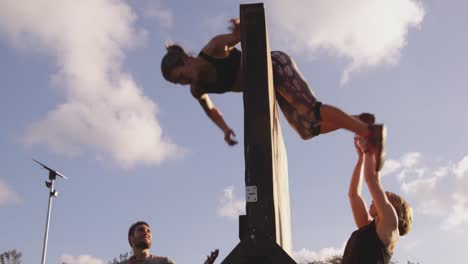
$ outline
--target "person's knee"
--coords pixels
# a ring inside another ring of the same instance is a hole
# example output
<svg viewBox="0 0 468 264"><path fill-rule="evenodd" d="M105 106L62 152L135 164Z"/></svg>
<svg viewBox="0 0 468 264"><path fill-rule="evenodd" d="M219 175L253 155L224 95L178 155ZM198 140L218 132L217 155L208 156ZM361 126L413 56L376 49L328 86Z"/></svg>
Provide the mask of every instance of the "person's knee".
<svg viewBox="0 0 468 264"><path fill-rule="evenodd" d="M302 140L308 140L320 134L321 132L321 126L318 124L313 125L309 128L311 129L305 129L299 130L301 129L296 130Z"/></svg>
<svg viewBox="0 0 468 264"><path fill-rule="evenodd" d="M323 105L322 102L318 101L317 101L314 106L314 115L316 120L318 121L322 121L322 117L321 110Z"/></svg>
<svg viewBox="0 0 468 264"><path fill-rule="evenodd" d="M305 134L307 133L298 133L301 139L304 140L304 141L309 139L312 138L311 134L309 133Z"/></svg>

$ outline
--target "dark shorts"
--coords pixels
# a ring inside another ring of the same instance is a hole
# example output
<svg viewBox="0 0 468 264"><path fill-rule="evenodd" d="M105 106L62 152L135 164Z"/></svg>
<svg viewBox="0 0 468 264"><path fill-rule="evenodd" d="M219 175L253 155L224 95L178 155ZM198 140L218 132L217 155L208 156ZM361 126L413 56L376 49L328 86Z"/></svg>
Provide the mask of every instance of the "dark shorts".
<svg viewBox="0 0 468 264"><path fill-rule="evenodd" d="M313 93L297 68L295 63L286 53L279 51L272 51L271 55L274 83L276 95L276 100L288 122L301 137L303 139L309 139L320 134L320 110L321 102L317 101Z"/></svg>

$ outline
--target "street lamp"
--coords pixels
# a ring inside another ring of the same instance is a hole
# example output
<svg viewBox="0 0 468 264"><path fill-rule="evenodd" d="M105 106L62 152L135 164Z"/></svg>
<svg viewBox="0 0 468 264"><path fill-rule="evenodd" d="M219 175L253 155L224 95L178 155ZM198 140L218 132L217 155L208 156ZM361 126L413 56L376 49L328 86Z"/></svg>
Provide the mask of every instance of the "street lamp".
<svg viewBox="0 0 468 264"><path fill-rule="evenodd" d="M55 181L57 176L62 177L60 178L68 179L64 175L50 168L38 161L33 159L36 163L40 164L43 168L49 171L49 181L45 181L45 186L50 189L49 194L48 206L45 232L43 246L42 260L41 264L45 264L47 247L48 233L49 227L50 215L52 203L52 198L58 196L58 192L54 188Z"/></svg>

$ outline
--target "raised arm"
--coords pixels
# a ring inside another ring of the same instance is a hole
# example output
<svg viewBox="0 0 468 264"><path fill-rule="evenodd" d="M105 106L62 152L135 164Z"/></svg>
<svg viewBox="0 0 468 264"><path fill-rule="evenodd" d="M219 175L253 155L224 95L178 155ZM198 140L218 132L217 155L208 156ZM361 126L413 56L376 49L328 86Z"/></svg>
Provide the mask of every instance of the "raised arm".
<svg viewBox="0 0 468 264"><path fill-rule="evenodd" d="M203 49L206 53L215 55L222 56L224 55L220 53L229 54L230 49L236 45L240 42L240 20L236 18L230 20L231 26L229 27L230 33L218 35L213 38Z"/></svg>
<svg viewBox="0 0 468 264"><path fill-rule="evenodd" d="M227 143L228 145L232 146L238 143L237 142L237 141L232 138L236 136L234 132L226 123L220 112L215 106L210 99L208 95L209 94L204 94L197 98L200 104L205 112L212 121L223 131L224 135L224 139Z"/></svg>
<svg viewBox="0 0 468 264"><path fill-rule="evenodd" d="M370 223L371 218L368 212L366 203L362 196L362 174L361 172L363 164L363 152L357 144L357 139L355 136L354 141L355 148L358 155L358 160L355 166L351 179L349 187L348 195L355 222L358 228L360 228Z"/></svg>
<svg viewBox="0 0 468 264"><path fill-rule="evenodd" d="M213 250L209 256L208 255L204 263L205 264L213 264L217 257L219 253L219 251L217 248L214 252Z"/></svg>
<svg viewBox="0 0 468 264"><path fill-rule="evenodd" d="M238 18L232 18L230 21L231 25L229 28L231 31L232 38L233 42L231 42L236 44L232 45L233 46L240 42L240 19Z"/></svg>
<svg viewBox="0 0 468 264"><path fill-rule="evenodd" d="M226 51L227 50L232 47L236 45L240 42L240 21L238 18L234 18L229 21L231 24L229 28L231 32L227 34L217 35L214 39L217 43L217 44L221 46L225 46Z"/></svg>
<svg viewBox="0 0 468 264"><path fill-rule="evenodd" d="M375 163L375 156L372 152L373 150L371 149L364 154L364 177L370 193L373 199L375 208L380 221L377 225L377 232L382 241L387 245L393 241L398 237L398 218L395 210L389 200L385 192L381 183L379 174L376 170Z"/></svg>

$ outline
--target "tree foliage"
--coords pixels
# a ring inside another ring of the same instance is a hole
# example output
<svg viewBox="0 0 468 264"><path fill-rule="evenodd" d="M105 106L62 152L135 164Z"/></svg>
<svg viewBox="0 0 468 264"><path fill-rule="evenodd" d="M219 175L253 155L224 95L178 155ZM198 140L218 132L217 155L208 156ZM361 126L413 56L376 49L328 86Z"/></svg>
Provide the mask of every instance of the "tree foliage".
<svg viewBox="0 0 468 264"><path fill-rule="evenodd" d="M302 264L341 264L342 258L342 256L336 255L332 256L327 258L328 259L323 260L319 260L309 261L305 263L299 263Z"/></svg>
<svg viewBox="0 0 468 264"><path fill-rule="evenodd" d="M14 250L9 250L5 252L0 255L0 264L22 264L22 259L21 261L22 254L21 252L16 250L17 249L12 249Z"/></svg>
<svg viewBox="0 0 468 264"><path fill-rule="evenodd" d="M341 264L342 260L342 256L338 255L335 255L328 258L324 260L319 260L309 261L297 264ZM408 260L406 264L420 264L418 263L409 261ZM390 261L390 264L400 264L399 262L394 262ZM404 263L400 263L402 264Z"/></svg>
<svg viewBox="0 0 468 264"><path fill-rule="evenodd" d="M131 255L131 253L129 252L125 252L127 253L121 254L117 257L116 257L107 263L110 264L119 264L124 261L128 259Z"/></svg>

